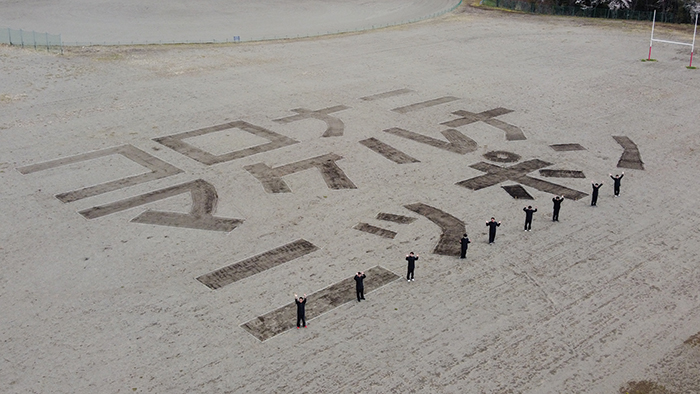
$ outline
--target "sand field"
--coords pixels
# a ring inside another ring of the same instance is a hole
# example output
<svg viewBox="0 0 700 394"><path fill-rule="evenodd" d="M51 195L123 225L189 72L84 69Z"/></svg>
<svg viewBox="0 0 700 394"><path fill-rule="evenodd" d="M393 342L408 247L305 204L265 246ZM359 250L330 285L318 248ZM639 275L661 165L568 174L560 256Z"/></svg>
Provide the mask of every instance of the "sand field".
<svg viewBox="0 0 700 394"><path fill-rule="evenodd" d="M0 381L6 393L335 393L537 393L700 392L698 227L699 73L686 68L689 56L685 47L654 45L654 62L647 62L649 24L512 14L462 7L434 20L367 32L306 39L218 45L74 47L59 55L0 46L0 261ZM308 328L293 328L293 296L308 293ZM368 271L366 301L355 302L351 279L358 270ZM554 192L573 193L562 205L559 223L550 220ZM405 282L407 252L419 253L415 282ZM494 245L488 245L486 220L493 216L502 222ZM455 255L462 230L472 241L465 261ZM523 232L525 205L537 206L532 231ZM597 207L590 207L591 181L604 181ZM611 174L624 171L620 198L613 198ZM689 31L659 32L687 39ZM527 194L533 200L514 199L509 192Z"/></svg>

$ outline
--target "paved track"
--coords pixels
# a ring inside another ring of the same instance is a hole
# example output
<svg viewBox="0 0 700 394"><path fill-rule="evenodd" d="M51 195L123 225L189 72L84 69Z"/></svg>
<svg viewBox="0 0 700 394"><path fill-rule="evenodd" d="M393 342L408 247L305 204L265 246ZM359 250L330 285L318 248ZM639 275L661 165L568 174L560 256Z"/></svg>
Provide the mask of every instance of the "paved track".
<svg viewBox="0 0 700 394"><path fill-rule="evenodd" d="M424 19L452 8L458 4L458 0L405 1L401 0L302 0L298 1L272 0L251 1L243 0L204 0L193 2L184 0L156 1L127 0L121 1L61 0L48 2L39 0L0 0L0 27L48 32L54 34L62 34L63 41L69 45L77 43L136 43L232 41L236 36L245 41L276 38L314 36L338 32L360 30Z"/></svg>

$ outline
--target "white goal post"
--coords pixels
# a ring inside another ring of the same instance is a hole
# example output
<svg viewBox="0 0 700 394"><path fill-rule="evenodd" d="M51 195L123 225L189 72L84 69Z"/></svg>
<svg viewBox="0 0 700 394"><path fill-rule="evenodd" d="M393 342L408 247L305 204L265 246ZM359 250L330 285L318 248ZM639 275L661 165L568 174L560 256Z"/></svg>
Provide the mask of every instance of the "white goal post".
<svg viewBox="0 0 700 394"><path fill-rule="evenodd" d="M651 60L651 53L653 42L660 42L672 44L682 45L691 47L690 56L690 63L689 68L692 67L693 54L694 50L695 39L697 30L698 14L695 15L695 24L693 38L692 43L687 43L656 39L654 37L654 31L656 11L655 9L653 16L653 19L650 44L648 58L647 60Z"/></svg>

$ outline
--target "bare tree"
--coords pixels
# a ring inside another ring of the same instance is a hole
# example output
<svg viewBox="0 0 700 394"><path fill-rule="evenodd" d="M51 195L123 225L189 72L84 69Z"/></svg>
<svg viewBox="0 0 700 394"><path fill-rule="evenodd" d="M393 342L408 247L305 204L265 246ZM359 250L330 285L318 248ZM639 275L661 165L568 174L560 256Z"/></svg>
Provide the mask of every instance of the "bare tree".
<svg viewBox="0 0 700 394"><path fill-rule="evenodd" d="M630 8L631 0L576 0L576 4L580 6L584 9L594 8L601 4L608 4L609 9L613 10L626 9Z"/></svg>
<svg viewBox="0 0 700 394"><path fill-rule="evenodd" d="M689 11L691 15L691 19L695 20L695 15L700 13L700 1L694 0L684 0L684 8L685 8Z"/></svg>

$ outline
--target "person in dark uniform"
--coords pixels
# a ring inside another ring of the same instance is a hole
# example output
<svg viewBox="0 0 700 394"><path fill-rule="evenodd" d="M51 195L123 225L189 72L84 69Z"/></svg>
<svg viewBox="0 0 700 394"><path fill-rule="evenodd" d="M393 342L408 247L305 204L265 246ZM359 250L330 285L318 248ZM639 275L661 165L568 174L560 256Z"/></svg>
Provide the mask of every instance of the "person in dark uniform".
<svg viewBox="0 0 700 394"><path fill-rule="evenodd" d="M357 298L358 302L365 299L364 294L364 288L363 281L366 276L363 272L359 271L354 277L354 279L356 283L356 290Z"/></svg>
<svg viewBox="0 0 700 394"><path fill-rule="evenodd" d="M407 275L407 281L413 281L414 277L415 261L418 260L419 256L413 254L415 253L411 252L406 257L407 262L408 260Z"/></svg>
<svg viewBox="0 0 700 394"><path fill-rule="evenodd" d="M470 242L470 241L466 233L465 233L463 237L461 239L461 253L460 258L462 259L466 258L467 248L468 250L468 245Z"/></svg>
<svg viewBox="0 0 700 394"><path fill-rule="evenodd" d="M553 203L553 221L559 221L559 213L561 206L562 201L563 203L564 198L563 196L556 196L552 199Z"/></svg>
<svg viewBox="0 0 700 394"><path fill-rule="evenodd" d="M597 201L598 197L599 189L603 184L603 182L598 183L592 182L592 186L593 190L592 195L591 206L596 206Z"/></svg>
<svg viewBox="0 0 700 394"><path fill-rule="evenodd" d="M303 297L298 297L297 294L294 294L297 308L297 329L301 328L300 327L300 322L304 323L303 324L303 327L306 328L305 313L306 295L305 293Z"/></svg>
<svg viewBox="0 0 700 394"><path fill-rule="evenodd" d="M526 214L525 222L524 231L530 231L533 217L533 213L537 212L537 208L533 208L532 206L528 206L523 209L523 210Z"/></svg>
<svg viewBox="0 0 700 394"><path fill-rule="evenodd" d="M624 172L621 173L623 174L614 176L611 174L609 174L611 178L614 182L614 195L615 197L619 197L620 191L620 186L621 180L624 176Z"/></svg>
<svg viewBox="0 0 700 394"><path fill-rule="evenodd" d="M500 226L501 222L496 222L494 217L492 217L490 221L486 222L486 226L490 226L489 233L489 244L491 244L495 242L496 231L496 227Z"/></svg>

